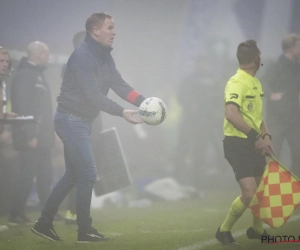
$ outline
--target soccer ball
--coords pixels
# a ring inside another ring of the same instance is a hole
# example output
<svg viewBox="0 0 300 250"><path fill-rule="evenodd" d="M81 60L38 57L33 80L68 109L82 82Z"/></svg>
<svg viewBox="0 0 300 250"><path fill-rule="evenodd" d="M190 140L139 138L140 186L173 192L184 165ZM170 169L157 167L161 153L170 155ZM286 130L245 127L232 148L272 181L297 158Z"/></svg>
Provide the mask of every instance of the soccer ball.
<svg viewBox="0 0 300 250"><path fill-rule="evenodd" d="M156 125L160 124L165 120L167 111L166 106L162 100L156 97L152 97L145 99L141 104L139 108L139 114L144 122L149 125Z"/></svg>

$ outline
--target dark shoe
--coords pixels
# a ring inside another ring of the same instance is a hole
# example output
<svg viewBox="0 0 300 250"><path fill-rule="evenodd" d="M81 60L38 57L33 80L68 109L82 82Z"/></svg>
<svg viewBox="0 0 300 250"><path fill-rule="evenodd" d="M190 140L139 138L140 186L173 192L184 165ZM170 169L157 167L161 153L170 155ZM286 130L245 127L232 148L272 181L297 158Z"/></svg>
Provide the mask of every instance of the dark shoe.
<svg viewBox="0 0 300 250"><path fill-rule="evenodd" d="M9 216L8 220L8 224L14 226L19 225L23 225L30 224L31 221L26 217L24 216Z"/></svg>
<svg viewBox="0 0 300 250"><path fill-rule="evenodd" d="M264 236L268 237L270 236L266 231L265 229L262 234L260 234L256 232L255 231L253 228L254 227L251 227L247 229L246 234L249 240L250 239L255 239L262 240L262 238L260 237Z"/></svg>
<svg viewBox="0 0 300 250"><path fill-rule="evenodd" d="M220 232L220 227L219 227L215 235L216 239L222 243L224 245L230 245L235 244L235 240L234 240L232 235L230 231Z"/></svg>
<svg viewBox="0 0 300 250"><path fill-rule="evenodd" d="M78 232L78 241L76 242L80 243L97 242L109 240L110 239L100 233L95 229L93 229L89 232Z"/></svg>
<svg viewBox="0 0 300 250"><path fill-rule="evenodd" d="M51 241L61 241L61 239L56 233L52 225L50 226L43 225L37 222L36 222L33 228L31 228L31 231L36 234L42 237Z"/></svg>

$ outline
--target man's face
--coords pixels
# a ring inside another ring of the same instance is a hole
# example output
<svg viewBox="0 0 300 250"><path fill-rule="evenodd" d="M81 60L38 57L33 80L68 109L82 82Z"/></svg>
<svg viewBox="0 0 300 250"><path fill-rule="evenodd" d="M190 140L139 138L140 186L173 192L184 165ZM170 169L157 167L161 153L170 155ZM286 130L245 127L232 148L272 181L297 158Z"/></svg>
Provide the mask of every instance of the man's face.
<svg viewBox="0 0 300 250"><path fill-rule="evenodd" d="M293 48L293 53L297 61L298 60L300 59L300 40L298 40L295 42L295 46Z"/></svg>
<svg viewBox="0 0 300 250"><path fill-rule="evenodd" d="M2 77L8 74L9 66L10 62L10 58L8 54L4 54L0 52L0 76Z"/></svg>
<svg viewBox="0 0 300 250"><path fill-rule="evenodd" d="M40 57L41 65L47 65L49 61L49 59L50 53L48 49L44 49L46 50L42 53L41 53Z"/></svg>
<svg viewBox="0 0 300 250"><path fill-rule="evenodd" d="M94 30L93 30L95 37L96 40L106 47L112 47L113 41L116 34L114 28L115 28L114 24L114 20L111 18L106 18L103 23L101 27L94 27Z"/></svg>
<svg viewBox="0 0 300 250"><path fill-rule="evenodd" d="M46 66L48 64L49 60L50 52L48 47L47 46L43 46L43 47L42 51L38 54L37 59L37 63L42 66Z"/></svg>

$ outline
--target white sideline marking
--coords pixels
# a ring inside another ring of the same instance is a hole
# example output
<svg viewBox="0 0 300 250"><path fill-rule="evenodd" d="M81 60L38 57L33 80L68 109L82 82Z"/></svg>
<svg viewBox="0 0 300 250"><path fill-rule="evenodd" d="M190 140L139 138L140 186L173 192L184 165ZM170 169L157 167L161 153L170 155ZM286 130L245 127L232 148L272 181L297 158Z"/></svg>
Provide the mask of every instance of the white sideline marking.
<svg viewBox="0 0 300 250"><path fill-rule="evenodd" d="M205 229L191 230L178 230L174 229L176 230L159 231L151 231L145 230L141 231L141 233L146 234L158 234L173 233L180 233L184 232L182 233L191 232L203 232L204 230Z"/></svg>
<svg viewBox="0 0 300 250"><path fill-rule="evenodd" d="M204 231L204 229L192 230L179 230L173 229L175 230L159 231L154 231L142 230L141 233L144 234L158 234L175 233L187 233L185 232L192 233L190 232L196 233L194 232L199 233ZM114 232L110 234L113 236L121 236L125 234L121 233Z"/></svg>
<svg viewBox="0 0 300 250"><path fill-rule="evenodd" d="M179 248L178 250L197 250L201 249L205 247L214 245L218 243L219 245L219 242L214 238L209 240L195 243L195 244L190 246L184 247ZM246 229L245 229L238 231L232 234L233 236L233 237L237 238L246 233ZM300 215L297 215L290 218L289 221L295 221L299 219L300 217ZM265 225L264 224L264 228L268 228L271 226Z"/></svg>

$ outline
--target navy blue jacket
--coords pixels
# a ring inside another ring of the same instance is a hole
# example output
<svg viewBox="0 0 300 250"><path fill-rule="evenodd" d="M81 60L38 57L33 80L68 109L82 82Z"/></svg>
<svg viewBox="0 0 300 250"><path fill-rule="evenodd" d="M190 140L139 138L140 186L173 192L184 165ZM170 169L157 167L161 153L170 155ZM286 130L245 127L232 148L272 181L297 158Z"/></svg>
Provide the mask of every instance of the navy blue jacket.
<svg viewBox="0 0 300 250"><path fill-rule="evenodd" d="M120 97L138 107L145 98L137 92L123 80L115 65L114 61L110 53L112 48L103 46L87 34L84 42L75 49L68 60L61 88L61 92L57 99L58 105L57 111L67 113L71 113L75 115L93 121L101 110L115 116L122 116L124 108L107 97L109 90L111 89Z"/></svg>
<svg viewBox="0 0 300 250"><path fill-rule="evenodd" d="M266 111L266 115L269 120L284 125L284 127L299 123L300 119L299 97L300 89L300 65L298 62L294 62L288 59L283 55L281 55L274 65L271 65L266 72L265 81L272 93L278 92L282 92L286 93L282 96L281 100L273 101L267 95Z"/></svg>

